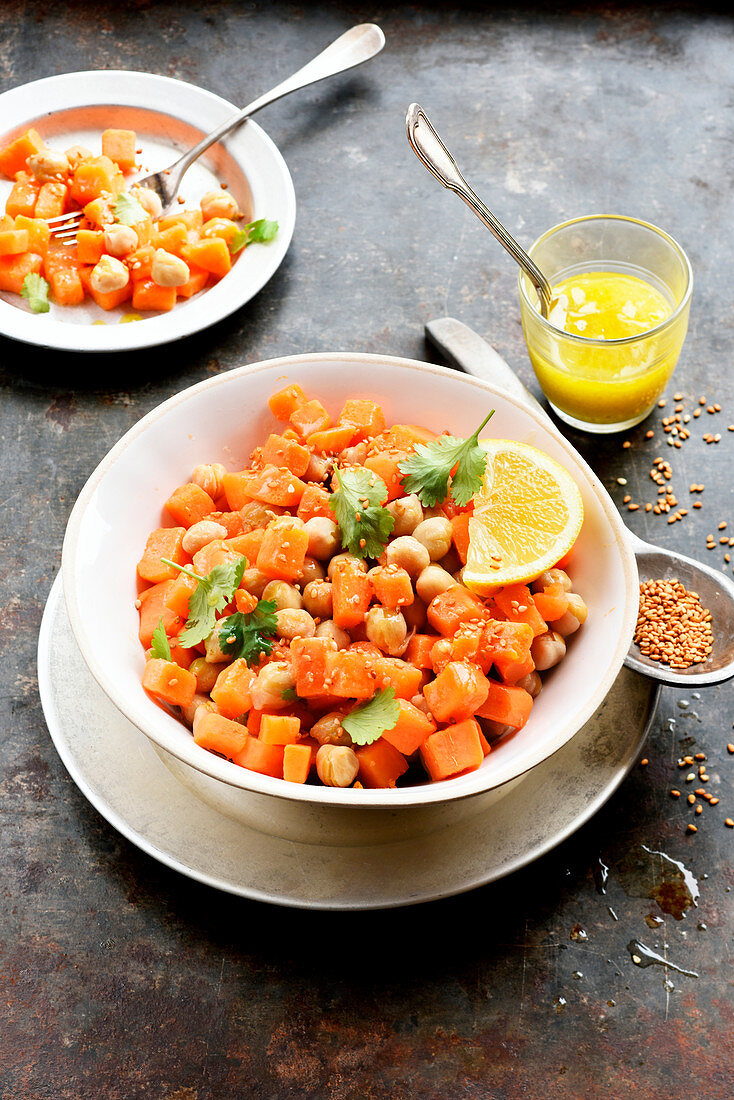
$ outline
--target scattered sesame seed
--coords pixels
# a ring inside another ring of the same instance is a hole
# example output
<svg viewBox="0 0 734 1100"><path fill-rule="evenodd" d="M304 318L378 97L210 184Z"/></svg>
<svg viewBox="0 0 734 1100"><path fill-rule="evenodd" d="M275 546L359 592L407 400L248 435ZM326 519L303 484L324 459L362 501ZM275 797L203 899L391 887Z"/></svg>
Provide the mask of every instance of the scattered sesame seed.
<svg viewBox="0 0 734 1100"><path fill-rule="evenodd" d="M726 818L724 823L727 827L732 828L734 828L734 820L730 818Z"/></svg>
<svg viewBox="0 0 734 1100"><path fill-rule="evenodd" d="M631 446L631 442L629 441L624 441L622 445L623 449L629 449Z"/></svg>
<svg viewBox="0 0 734 1100"><path fill-rule="evenodd" d="M696 833L697 831L697 827L690 823L687 826L687 831L692 833Z"/></svg>
<svg viewBox="0 0 734 1100"><path fill-rule="evenodd" d="M627 483L627 479L623 477L618 477L616 480L619 485L626 485Z"/></svg>
<svg viewBox="0 0 734 1100"><path fill-rule="evenodd" d="M680 791L676 789L671 789L669 793L672 797L677 798L681 797L680 796Z"/></svg>
<svg viewBox="0 0 734 1100"><path fill-rule="evenodd" d="M688 803L692 805L693 804L694 804L696 800L695 795L691 794L689 794L687 798Z"/></svg>

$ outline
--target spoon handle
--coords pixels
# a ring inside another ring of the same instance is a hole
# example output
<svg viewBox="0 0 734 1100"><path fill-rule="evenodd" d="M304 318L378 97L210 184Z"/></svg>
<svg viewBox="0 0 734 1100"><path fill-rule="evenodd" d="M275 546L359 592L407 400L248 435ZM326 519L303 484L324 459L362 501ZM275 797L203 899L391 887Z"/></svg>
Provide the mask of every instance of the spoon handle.
<svg viewBox="0 0 734 1100"><path fill-rule="evenodd" d="M551 300L551 288L548 281L531 258L473 191L462 175L455 161L420 105L414 102L408 109L406 116L406 130L408 139L416 155L441 184L459 196L491 231L499 242L525 272L538 292L542 316L547 317Z"/></svg>

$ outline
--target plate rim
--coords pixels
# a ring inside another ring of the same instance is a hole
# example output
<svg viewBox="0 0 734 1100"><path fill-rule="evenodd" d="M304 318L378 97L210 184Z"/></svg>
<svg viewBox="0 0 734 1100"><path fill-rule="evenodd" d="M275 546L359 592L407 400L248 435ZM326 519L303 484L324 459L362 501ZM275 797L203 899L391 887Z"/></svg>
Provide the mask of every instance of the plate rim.
<svg viewBox="0 0 734 1100"><path fill-rule="evenodd" d="M333 898L303 901L292 895L278 895L270 891L236 883L220 876L211 875L189 866L176 856L150 841L123 817L86 778L66 740L58 731L62 728L55 707L51 685L50 643L56 615L59 609L67 616L61 572L54 579L45 604L38 638L37 661L39 692L44 716L52 743L69 775L81 793L107 823L138 849L169 868L198 883L234 896L287 908L339 912L378 911L418 905L464 894L509 876L541 858L567 840L593 817L613 795L633 768L635 760L648 737L657 710L662 685L649 681L650 693L649 709L641 731L624 760L619 764L612 778L568 825L514 859L499 865L489 873L455 888L441 888L415 896L369 904L348 901L341 903ZM184 798L192 799L215 819L223 817L217 810L200 800L182 784L174 779ZM145 750L157 755L154 745L146 738L143 744ZM256 835L263 835L250 826L229 822ZM134 731L138 728L123 715L119 715ZM418 836L408 843L420 845L422 837ZM493 812L491 806L478 814ZM310 849L319 845L303 845Z"/></svg>
<svg viewBox="0 0 734 1100"><path fill-rule="evenodd" d="M625 637L618 640L613 660L605 670L595 691L579 715L576 729L550 752L534 760L532 753L523 771L510 774L501 772L494 782L476 785L479 770L443 783L403 789L411 791L416 805L463 798L497 787L534 767L569 741L602 703L618 674L628 650L637 616L637 579L636 562L619 513L599 478L572 445L557 429L519 399L487 382L440 366L406 358L372 353L333 352L314 352L276 358L242 366L199 382L176 393L150 411L126 432L102 459L83 487L69 516L62 547L62 572L72 583L65 585L65 600L72 628L83 656L95 680L121 713L163 749L193 768L233 787L290 800L346 806L362 804L353 797L361 792L332 788L316 793L316 789L300 786L296 792L284 792L278 780L255 773L247 776L247 782L236 782L227 762L202 750L207 759L195 764L163 736L154 736L146 730L144 720L118 691L107 683L106 674L97 661L84 628L73 581L75 558L83 515L99 483L121 454L150 424L164 415L168 409L189 400L202 390L223 385L234 378L271 370L283 373L295 365L306 366L315 362L386 365L449 377L500 397L516 407L530 420L557 439L572 461L583 468L585 476L595 489L620 551L628 598ZM371 791L371 804L383 808L395 807L394 791ZM462 790L455 791L455 782L461 782Z"/></svg>
<svg viewBox="0 0 734 1100"><path fill-rule="evenodd" d="M278 211L279 231L275 240L268 244L263 260L262 271L243 295L237 292L237 284L223 279L198 299L185 303L183 308L151 317L132 325L98 326L67 323L27 313L0 299L0 335L25 344L54 350L89 354L141 350L192 336L225 319L259 293L279 268L289 249L295 228L296 214L295 188L285 159L273 140L253 118L247 122L247 131L267 158L284 191L284 209ZM12 88L0 94L0 111L3 117L3 134L19 126L70 108L94 104L99 89L112 88L114 94L106 97L117 106L148 107L155 100L130 91L147 85L151 90L164 88L180 93L166 98L166 107L161 111L188 123L186 115L173 114L169 105L185 103L192 96L212 113L211 128L238 111L238 107L223 97L200 86L177 78L131 69L76 70L41 78ZM43 99L50 91L67 97L44 112ZM252 174L245 171L249 183Z"/></svg>

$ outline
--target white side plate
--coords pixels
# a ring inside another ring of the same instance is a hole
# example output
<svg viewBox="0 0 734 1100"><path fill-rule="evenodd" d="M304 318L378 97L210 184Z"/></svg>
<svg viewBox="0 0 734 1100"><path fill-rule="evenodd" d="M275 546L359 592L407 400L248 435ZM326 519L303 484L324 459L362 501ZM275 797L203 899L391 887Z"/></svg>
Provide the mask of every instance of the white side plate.
<svg viewBox="0 0 734 1100"><path fill-rule="evenodd" d="M248 246L233 265L232 270L219 282L165 313L143 313L142 320L120 324L121 319L134 313L130 303L106 312L91 301L71 308L53 304L47 314L33 314L18 295L0 291L0 333L18 340L46 347L81 352L130 350L158 345L193 334L221 320L250 300L274 274L288 250L295 224L295 193L287 165L273 142L251 119L206 153L189 170L181 186L186 208L197 208L203 194L226 183L249 219L265 217L279 222L279 232L271 243ZM101 132L110 126L136 130L144 175L165 168L206 133L236 112L237 107L220 97L184 82L152 74L110 70L64 74L27 84L0 95L0 114L3 144L33 125L51 146L63 149L80 143L99 155ZM12 183L0 180L0 207L3 211Z"/></svg>

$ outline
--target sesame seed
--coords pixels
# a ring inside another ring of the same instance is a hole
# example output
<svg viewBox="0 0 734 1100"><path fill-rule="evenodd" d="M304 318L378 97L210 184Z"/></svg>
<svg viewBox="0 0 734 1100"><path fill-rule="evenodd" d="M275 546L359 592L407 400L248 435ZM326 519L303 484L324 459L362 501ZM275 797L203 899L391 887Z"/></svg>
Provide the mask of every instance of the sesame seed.
<svg viewBox="0 0 734 1100"><path fill-rule="evenodd" d="M730 828L734 828L734 820L730 818L726 818L724 822L726 826Z"/></svg>
<svg viewBox="0 0 734 1100"><path fill-rule="evenodd" d="M687 826L687 831L692 833L696 833L697 831L697 827L690 823Z"/></svg>
<svg viewBox="0 0 734 1100"><path fill-rule="evenodd" d="M702 607L697 594L689 591L677 580L653 580L640 584L640 605L634 638L642 653L652 660L664 663L676 668L687 668L706 659L713 643L710 613ZM668 522L679 518L676 513ZM693 757L685 762L693 764Z"/></svg>

